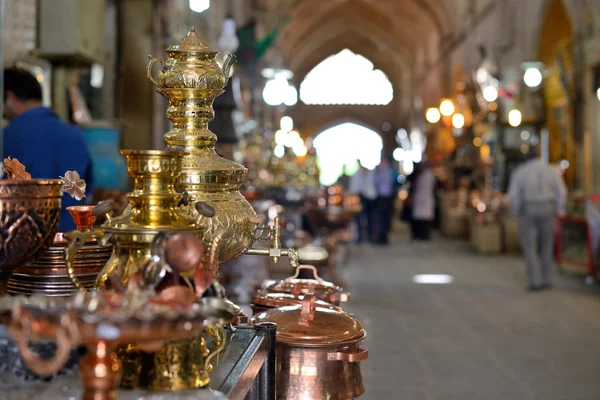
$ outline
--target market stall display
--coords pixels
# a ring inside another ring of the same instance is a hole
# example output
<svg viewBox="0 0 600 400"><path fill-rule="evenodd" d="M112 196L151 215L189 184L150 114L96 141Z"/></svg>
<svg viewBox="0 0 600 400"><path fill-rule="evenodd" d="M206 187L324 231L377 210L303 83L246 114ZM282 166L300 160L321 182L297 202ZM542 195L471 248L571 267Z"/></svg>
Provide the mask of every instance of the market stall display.
<svg viewBox="0 0 600 400"><path fill-rule="evenodd" d="M181 42L167 49L168 61L151 59L146 75L169 102L167 114L174 128L165 134L166 150L121 150L134 188L126 197L129 203L121 213L114 213L114 200L103 201L94 206L80 206L70 209L78 230L56 235L62 181L15 181L5 186L26 187L46 201L39 211L33 201L24 207L36 224L37 241L29 239L32 250L19 260L5 254L2 270L10 271L32 261L15 274L10 285L11 294L26 294L32 297L0 297L0 311L29 372L46 377L79 363L79 384L71 382L64 390L86 399L114 399L137 393L141 398L152 393L173 392L175 399L191 390L209 387L220 390L231 399L274 400L276 391L286 399L286 393L300 393L311 378L305 374L295 374L297 381L287 385L286 370L275 369L275 324L286 311L311 333L305 343L297 334L277 336L278 346L282 344L278 366L290 362L285 358L306 352L319 358L318 366L332 384L311 391L312 398L351 399L364 393L358 362L365 359L368 353L359 346L366 335L359 322L339 308L350 296L341 288L320 278L314 266L299 266L299 252L282 245L282 222L275 207L268 214L270 225L266 225L239 191L247 172L246 167L220 157L215 150L216 136L208 130L208 121L214 117L212 103L226 85L233 58L226 57L222 69L215 60L217 52L208 46L193 28ZM273 283L255 297L255 306L271 309L273 320L255 321L255 328L242 326L247 320L241 308L229 300L219 280L219 264L227 260L248 255L268 256L274 263L285 256L297 273L284 281ZM318 232L326 232L332 248L348 241L348 225L361 206L357 197L344 195L340 188L329 188L324 208L319 197L312 218ZM49 358L39 357L29 346L29 341L38 337L56 343L56 352ZM309 261L322 262L332 258L330 249L304 249L303 256ZM77 197L86 191L78 177L71 179L69 189ZM5 195L7 204L27 197L16 190ZM86 347L87 353L80 362L73 348ZM156 79L151 75L154 62L163 64ZM300 279L300 271L312 271L314 278ZM57 188L46 197L39 196L40 189ZM298 205L297 195L289 197L290 204ZM31 231L20 227L17 232L31 235ZM268 242L267 247L252 247L259 242ZM33 287L29 275L38 279ZM196 395L207 397L207 390ZM124 393L119 387L134 390Z"/></svg>
<svg viewBox="0 0 600 400"><path fill-rule="evenodd" d="M485 191L481 192L473 191L471 194L471 200L470 204L471 214L470 237L472 247L478 252L484 254L500 254L503 250L503 228L502 221L505 215L506 210L505 199L503 193Z"/></svg>

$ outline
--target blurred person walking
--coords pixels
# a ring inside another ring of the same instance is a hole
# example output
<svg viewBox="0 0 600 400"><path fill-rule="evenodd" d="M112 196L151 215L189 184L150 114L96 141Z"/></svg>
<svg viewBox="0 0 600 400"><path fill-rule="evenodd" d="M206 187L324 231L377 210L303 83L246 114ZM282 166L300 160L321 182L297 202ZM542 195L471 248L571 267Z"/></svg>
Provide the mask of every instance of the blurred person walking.
<svg viewBox="0 0 600 400"><path fill-rule="evenodd" d="M527 278L529 283L528 290L535 291L550 288L556 226L557 222L556 217L564 213L567 190L562 178L556 169L545 163L540 158L539 149L533 149L528 156L529 160L517 168L513 174L509 187L509 194L511 209L518 218L519 236L525 260ZM537 281L536 277L538 270L542 279Z"/></svg>
<svg viewBox="0 0 600 400"><path fill-rule="evenodd" d="M360 169L351 177L350 184L350 192L360 197L362 210L356 217L357 228L358 232L357 237L357 242L361 243L365 241L365 229L366 231L366 239L370 242L375 241L375 215L377 195L374 180L374 175L373 171L368 169L361 164Z"/></svg>
<svg viewBox="0 0 600 400"><path fill-rule="evenodd" d="M413 179L412 211L411 226L412 240L423 241L429 241L431 237L431 230L435 216L435 191L436 179L430 164L427 160L417 164L415 170L416 175Z"/></svg>
<svg viewBox="0 0 600 400"><path fill-rule="evenodd" d="M394 194L395 186L393 169L388 158L382 158L381 162L377 167L373 175L377 197L376 204L376 224L377 234L376 243L383 245L389 244L389 234L391 226L391 220L393 216L394 204L395 199Z"/></svg>

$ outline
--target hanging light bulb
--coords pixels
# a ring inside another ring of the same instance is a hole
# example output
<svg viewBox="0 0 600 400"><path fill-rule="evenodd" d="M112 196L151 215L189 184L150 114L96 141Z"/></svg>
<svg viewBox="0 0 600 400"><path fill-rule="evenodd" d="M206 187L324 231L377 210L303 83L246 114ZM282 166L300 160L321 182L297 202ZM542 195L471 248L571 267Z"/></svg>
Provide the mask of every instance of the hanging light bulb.
<svg viewBox="0 0 600 400"><path fill-rule="evenodd" d="M298 93L295 87L291 85L288 85L283 102L286 106L293 106L297 103L298 97Z"/></svg>
<svg viewBox="0 0 600 400"><path fill-rule="evenodd" d="M437 123L440 119L440 113L438 109L434 107L432 107L427 109L426 114L426 120L430 123Z"/></svg>
<svg viewBox="0 0 600 400"><path fill-rule="evenodd" d="M278 158L280 158L284 156L285 154L285 150L284 146L280 145L277 145L274 150L274 155Z"/></svg>
<svg viewBox="0 0 600 400"><path fill-rule="evenodd" d="M491 103L492 102L496 101L498 97L498 91L495 86L490 85L490 86L485 87L482 92L483 97L486 101Z"/></svg>
<svg viewBox="0 0 600 400"><path fill-rule="evenodd" d="M452 100L448 99L443 99L441 103L440 104L440 113L444 116L449 116L453 114L455 110L454 104L453 104Z"/></svg>
<svg viewBox="0 0 600 400"><path fill-rule="evenodd" d="M210 0L189 0L189 8L193 11L199 13L200 13L210 8Z"/></svg>
<svg viewBox="0 0 600 400"><path fill-rule="evenodd" d="M227 17L223 22L221 32L221 36L219 39L219 46L220 50L226 53L234 53L238 49L239 45L239 40L236 33L236 24L235 20L231 17Z"/></svg>
<svg viewBox="0 0 600 400"><path fill-rule="evenodd" d="M288 116L285 116L280 119L280 126L281 130L285 132L291 132L294 126L294 123L292 118Z"/></svg>
<svg viewBox="0 0 600 400"><path fill-rule="evenodd" d="M508 112L508 121L511 126L516 127L520 125L521 124L522 116L520 111L516 109L514 109Z"/></svg>
<svg viewBox="0 0 600 400"><path fill-rule="evenodd" d="M285 131L280 129L275 132L275 141L277 145L283 145L286 143L286 139L288 134L289 133Z"/></svg>
<svg viewBox="0 0 600 400"><path fill-rule="evenodd" d="M282 104L281 97L282 84L279 80L273 79L266 82L263 92L263 98L266 103L271 106L276 106ZM286 87L284 86L283 91Z"/></svg>
<svg viewBox="0 0 600 400"><path fill-rule="evenodd" d="M465 120L463 114L459 113L457 113L452 116L452 124L454 128L460 129L464 127Z"/></svg>
<svg viewBox="0 0 600 400"><path fill-rule="evenodd" d="M286 99L290 105L297 103L297 93L296 89L292 87L294 93L291 93L290 86L285 76L279 73L275 78L268 80L263 91L263 99L268 105L277 106L285 103Z"/></svg>
<svg viewBox="0 0 600 400"><path fill-rule="evenodd" d="M528 68L527 68L524 74L524 81L527 86L533 88L537 87L541 84L543 77L541 72L538 68L532 67Z"/></svg>

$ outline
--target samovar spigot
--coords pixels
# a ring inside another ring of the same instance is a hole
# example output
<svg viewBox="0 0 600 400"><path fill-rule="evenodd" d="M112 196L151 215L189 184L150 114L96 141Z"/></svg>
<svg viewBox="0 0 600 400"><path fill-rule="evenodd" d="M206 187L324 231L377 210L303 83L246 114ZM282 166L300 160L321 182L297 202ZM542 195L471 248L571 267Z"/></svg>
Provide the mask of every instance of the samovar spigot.
<svg viewBox="0 0 600 400"><path fill-rule="evenodd" d="M274 223L273 228L266 227L262 228L264 232L269 232L269 237L271 241L271 247L267 248L250 248L244 253L250 255L256 255L269 256L274 263L277 263L281 257L287 257L291 267L296 268L299 264L299 256L297 250L292 248L281 248L281 238L280 240L281 230L278 216L274 218ZM263 236L262 231L259 239Z"/></svg>

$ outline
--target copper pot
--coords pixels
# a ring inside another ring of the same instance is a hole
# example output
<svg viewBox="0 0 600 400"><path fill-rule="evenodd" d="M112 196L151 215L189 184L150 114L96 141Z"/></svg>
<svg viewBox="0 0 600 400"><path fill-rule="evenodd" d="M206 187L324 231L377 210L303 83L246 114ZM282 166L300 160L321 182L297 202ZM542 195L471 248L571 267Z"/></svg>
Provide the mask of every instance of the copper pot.
<svg viewBox="0 0 600 400"><path fill-rule="evenodd" d="M310 265L301 265L297 267L294 275L281 281L269 282L260 293L289 293L296 296L313 292L318 299L334 305L338 306L343 302L347 302L349 298L349 293L342 288L330 282L325 281L318 276L316 268ZM299 272L304 269L308 269L313 271L314 279L298 279Z"/></svg>
<svg viewBox="0 0 600 400"><path fill-rule="evenodd" d="M300 295L296 296L289 293L258 293L254 298L251 305L254 315L277 308L301 305L305 295ZM318 299L317 299L314 304L319 307L332 309L343 312L342 308Z"/></svg>
<svg viewBox="0 0 600 400"><path fill-rule="evenodd" d="M365 392L359 362L368 358L368 352L359 345L366 337L366 333L359 321L344 312L329 308L320 307L316 305L317 298L312 294L307 294L302 301L302 305L279 308L258 314L252 319L253 323L272 322L277 324L276 399L295 400L317 399L346 400L357 398Z"/></svg>

